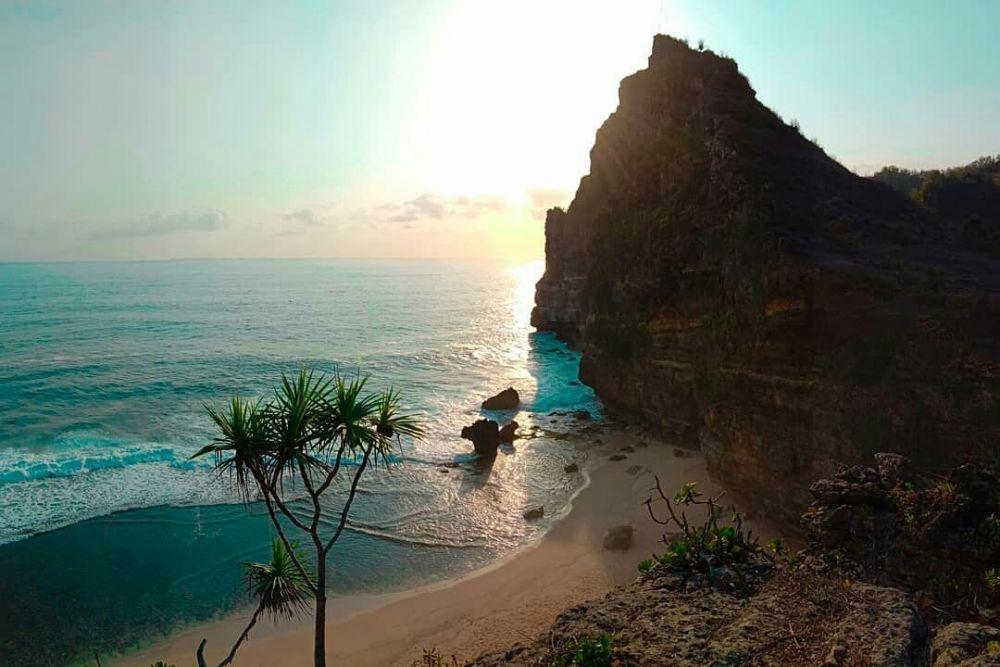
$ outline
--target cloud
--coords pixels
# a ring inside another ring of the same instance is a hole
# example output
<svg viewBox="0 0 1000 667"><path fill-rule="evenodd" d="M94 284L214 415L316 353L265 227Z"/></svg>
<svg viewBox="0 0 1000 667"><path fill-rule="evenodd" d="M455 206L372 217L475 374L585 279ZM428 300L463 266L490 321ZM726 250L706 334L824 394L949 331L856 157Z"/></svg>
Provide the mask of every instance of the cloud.
<svg viewBox="0 0 1000 667"><path fill-rule="evenodd" d="M418 197L404 203L403 207L409 210L411 215L417 216L415 218L428 217L435 219L440 219L444 216L446 209L446 203L439 197L429 194L423 194Z"/></svg>
<svg viewBox="0 0 1000 667"><path fill-rule="evenodd" d="M412 223L421 220L440 220L460 218L465 219L474 218L486 213L502 213L508 211L510 206L504 198L495 196L459 197L445 197L431 193L425 193L415 198L401 202L388 202L368 209L360 215L366 222L377 223Z"/></svg>
<svg viewBox="0 0 1000 667"><path fill-rule="evenodd" d="M108 239L119 238L135 238L167 235L184 232L211 232L224 228L229 222L229 218L224 212L214 209L199 209L170 214L153 214L148 216L103 227L93 233L96 238Z"/></svg>
<svg viewBox="0 0 1000 667"><path fill-rule="evenodd" d="M297 225L308 226L322 226L326 224L312 209L303 209L281 216L283 220Z"/></svg>
<svg viewBox="0 0 1000 667"><path fill-rule="evenodd" d="M312 208L297 210L280 216L279 228L275 230L274 234L283 236L296 235L309 231L327 227L337 221L330 209L333 205L326 206L327 212L318 211Z"/></svg>

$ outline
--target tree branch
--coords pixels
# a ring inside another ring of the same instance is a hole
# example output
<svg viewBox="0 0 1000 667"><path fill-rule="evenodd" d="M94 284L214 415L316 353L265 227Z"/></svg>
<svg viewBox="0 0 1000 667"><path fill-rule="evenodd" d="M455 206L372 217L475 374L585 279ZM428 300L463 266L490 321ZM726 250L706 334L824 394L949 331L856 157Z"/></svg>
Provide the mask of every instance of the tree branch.
<svg viewBox="0 0 1000 667"><path fill-rule="evenodd" d="M371 454L374 449L375 445L371 443L365 451L363 459L356 472L351 485L348 497L344 505L338 527L333 535L327 543L324 549L324 554L330 550L342 532L346 524L348 514L351 506L356 495L357 487L362 474L367 466Z"/></svg>
<svg viewBox="0 0 1000 667"><path fill-rule="evenodd" d="M272 523L275 527L281 540L284 545L297 569L312 592L316 594L318 590L317 586L310 577L307 571L296 556L295 552L285 534L271 504L270 492L265 490L264 499Z"/></svg>
<svg viewBox="0 0 1000 667"><path fill-rule="evenodd" d="M346 444L342 440L337 454L334 466L328 474L326 479L322 485L317 490L317 495L321 495L327 489L339 472L342 460L342 456L346 448Z"/></svg>
<svg viewBox="0 0 1000 667"><path fill-rule="evenodd" d="M263 610L263 600L253 614L249 623L239 637L228 655L219 665L219 667L225 667L233 662L236 652L245 640L247 639L250 632L257 622L259 616Z"/></svg>

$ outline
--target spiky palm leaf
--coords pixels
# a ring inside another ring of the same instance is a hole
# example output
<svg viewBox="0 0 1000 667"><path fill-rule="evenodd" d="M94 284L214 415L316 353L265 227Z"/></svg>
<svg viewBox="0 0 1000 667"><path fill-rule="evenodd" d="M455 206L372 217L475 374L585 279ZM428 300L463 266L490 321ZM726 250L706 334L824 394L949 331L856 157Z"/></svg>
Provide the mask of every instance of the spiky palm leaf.
<svg viewBox="0 0 1000 667"><path fill-rule="evenodd" d="M266 473L268 465L268 426L260 401L253 402L234 396L225 410L220 411L206 405L206 410L221 432L211 443L194 454L191 458L214 454L217 472L231 474L238 492L244 500L249 500L260 476Z"/></svg>
<svg viewBox="0 0 1000 667"><path fill-rule="evenodd" d="M332 451L344 452L351 456L355 456L375 443L377 439L371 427L371 419L377 408L376 396L362 394L368 378L360 377L348 379L338 375L335 380L334 388L326 405L327 428L331 438L324 446L324 451L328 457Z"/></svg>
<svg viewBox="0 0 1000 667"><path fill-rule="evenodd" d="M309 591L305 581L292 559L292 555L279 538L273 538L271 544L271 557L267 563L244 563L243 579L251 596L257 599L261 609L275 620L293 617L308 607ZM295 549L294 542L290 548Z"/></svg>
<svg viewBox="0 0 1000 667"><path fill-rule="evenodd" d="M311 371L301 369L297 377L291 378L283 374L281 385L275 388L274 399L268 408L267 413L273 436L273 454L276 466L283 472L295 470L302 464L311 469L323 467L323 463L313 455L318 445L328 439L325 409L334 386L334 379L328 379L321 374L317 376Z"/></svg>
<svg viewBox="0 0 1000 667"><path fill-rule="evenodd" d="M423 430L419 423L419 414L400 414L401 395L390 386L386 391L377 396L376 410L373 419L373 424L378 435L387 440L395 438L398 443L401 436L407 436L419 440L423 435Z"/></svg>

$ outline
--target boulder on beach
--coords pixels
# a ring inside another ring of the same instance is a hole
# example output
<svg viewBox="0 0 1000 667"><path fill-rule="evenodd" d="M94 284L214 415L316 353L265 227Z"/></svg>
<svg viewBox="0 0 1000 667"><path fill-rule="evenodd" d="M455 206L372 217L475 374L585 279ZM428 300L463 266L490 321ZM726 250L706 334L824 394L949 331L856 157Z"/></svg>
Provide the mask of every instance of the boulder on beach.
<svg viewBox="0 0 1000 667"><path fill-rule="evenodd" d="M539 506L539 507L528 510L523 513L523 519L530 521L539 519L544 516L544 506Z"/></svg>
<svg viewBox="0 0 1000 667"><path fill-rule="evenodd" d="M481 407L488 410L512 410L517 408L520 403L518 392L513 387L508 388L482 402Z"/></svg>
<svg viewBox="0 0 1000 667"><path fill-rule="evenodd" d="M630 525L619 525L610 529L603 540L603 547L607 550L627 551L632 544L634 528Z"/></svg>
<svg viewBox="0 0 1000 667"><path fill-rule="evenodd" d="M485 457L495 457L500 443L500 430L497 421L486 419L479 419L471 425L463 428L461 432L461 438L472 441L476 454Z"/></svg>
<svg viewBox="0 0 1000 667"><path fill-rule="evenodd" d="M499 429L499 439L501 443L513 443L514 440L518 438L517 430L519 425L515 420L510 422Z"/></svg>
<svg viewBox="0 0 1000 667"><path fill-rule="evenodd" d="M574 462L564 466L564 471L567 473L575 473L579 472L579 465Z"/></svg>

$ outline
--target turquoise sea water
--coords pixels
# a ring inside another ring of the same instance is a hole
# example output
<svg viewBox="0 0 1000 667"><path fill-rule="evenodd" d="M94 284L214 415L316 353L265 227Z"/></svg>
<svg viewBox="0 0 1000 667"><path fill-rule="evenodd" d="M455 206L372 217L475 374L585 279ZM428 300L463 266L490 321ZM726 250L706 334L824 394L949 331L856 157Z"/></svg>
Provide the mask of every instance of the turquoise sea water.
<svg viewBox="0 0 1000 667"><path fill-rule="evenodd" d="M390 383L402 391L409 407L424 414L429 438L405 446L396 464L365 479L350 528L334 552L333 590L339 593L396 590L463 573L489 563L539 535L548 524L524 522L524 509L545 504L547 521L561 514L581 480L561 474L572 453L566 443L544 437L519 443L485 471L470 461L471 445L457 437L461 427L478 417L481 398L509 385L519 388L524 403L516 419L527 426L560 409L600 409L591 391L577 381L578 357L548 335L533 332L527 321L541 262L518 265L460 261L333 260L329 261L188 261L149 263L0 264L0 665L60 665L112 654L187 623L207 619L247 603L239 584L239 562L263 556L271 532L258 508L239 506L227 482L187 457L214 435L202 406L236 393L254 395L267 391L282 371L293 372L301 365L369 374L375 387Z"/></svg>

